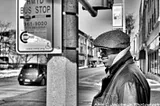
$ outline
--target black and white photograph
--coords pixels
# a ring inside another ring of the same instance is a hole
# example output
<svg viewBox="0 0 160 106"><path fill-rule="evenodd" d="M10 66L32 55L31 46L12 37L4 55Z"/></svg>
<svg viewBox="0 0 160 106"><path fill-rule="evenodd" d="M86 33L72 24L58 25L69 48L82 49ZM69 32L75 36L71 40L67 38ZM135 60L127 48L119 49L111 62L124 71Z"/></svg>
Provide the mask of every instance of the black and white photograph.
<svg viewBox="0 0 160 106"><path fill-rule="evenodd" d="M0 0L0 83L0 106L160 106L160 43L160 0Z"/></svg>

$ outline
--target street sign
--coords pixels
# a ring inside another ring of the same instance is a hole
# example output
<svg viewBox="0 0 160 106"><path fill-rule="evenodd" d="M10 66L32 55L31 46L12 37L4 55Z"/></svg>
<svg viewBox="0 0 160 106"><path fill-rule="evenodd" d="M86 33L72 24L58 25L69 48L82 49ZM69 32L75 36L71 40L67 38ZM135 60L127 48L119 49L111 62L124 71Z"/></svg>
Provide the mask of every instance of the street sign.
<svg viewBox="0 0 160 106"><path fill-rule="evenodd" d="M123 9L122 11L123 7L122 9L122 4L114 4L112 8L112 18L113 28L122 28L123 26Z"/></svg>
<svg viewBox="0 0 160 106"><path fill-rule="evenodd" d="M58 4L52 2L58 1L56 0L17 0L17 38L16 36L17 44L17 52L21 54L38 54L45 53L43 54L52 53L61 53L62 51L61 42L62 44L61 29L60 27L55 31L54 24L60 24L56 26L62 26L61 25L61 16L55 16L57 15L54 16L55 9L59 12L61 12L61 0L58 0L59 1L58 3L59 7L55 6L55 7L53 6ZM55 17L60 17L58 22ZM56 35L60 37L55 37L55 36L55 32L57 34L58 33L59 35Z"/></svg>

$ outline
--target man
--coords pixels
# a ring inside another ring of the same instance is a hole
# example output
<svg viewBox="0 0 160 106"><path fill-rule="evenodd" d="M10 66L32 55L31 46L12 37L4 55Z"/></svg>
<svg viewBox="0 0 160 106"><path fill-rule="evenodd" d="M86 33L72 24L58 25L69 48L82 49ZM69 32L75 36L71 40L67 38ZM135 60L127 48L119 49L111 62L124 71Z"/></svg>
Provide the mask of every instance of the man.
<svg viewBox="0 0 160 106"><path fill-rule="evenodd" d="M126 105L134 106L148 104L150 103L150 88L146 79L142 72L134 62L132 55L131 57L130 48L130 39L128 35L119 30L114 30L102 34L95 39L94 43L95 47L101 48L100 49L102 60L106 68L106 73L109 72L109 76L106 78L102 79L102 84L101 91L94 97L93 101L92 106L109 106L113 105L113 106L117 105L128 106Z"/></svg>

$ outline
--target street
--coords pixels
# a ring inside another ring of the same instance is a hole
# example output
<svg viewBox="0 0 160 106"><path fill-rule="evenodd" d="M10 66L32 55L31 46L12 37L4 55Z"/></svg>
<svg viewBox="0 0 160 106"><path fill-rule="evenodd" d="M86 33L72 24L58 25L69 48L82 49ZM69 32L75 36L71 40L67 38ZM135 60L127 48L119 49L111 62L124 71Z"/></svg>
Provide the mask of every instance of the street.
<svg viewBox="0 0 160 106"><path fill-rule="evenodd" d="M79 72L79 88L78 90L79 96L78 98L79 106L91 106L92 100L95 95L99 92L101 84L101 79L105 77L106 76L105 71L104 72L105 67L99 67L95 68L90 68L80 69ZM151 106L154 105L160 106L160 83L156 81L149 79L146 80L148 81L151 88Z"/></svg>
<svg viewBox="0 0 160 106"><path fill-rule="evenodd" d="M79 70L79 86L78 91L79 95L78 99L79 97L78 103L79 101L79 106L91 106L91 102L94 96L95 95L96 95L100 88L99 84L100 84L102 78L106 76L104 75L106 75L104 69L106 68L102 67L98 67L100 68L91 68L83 69Z"/></svg>
<svg viewBox="0 0 160 106"><path fill-rule="evenodd" d="M12 77L8 78L1 78L0 81L0 106L34 106L32 105L37 106L44 106L46 101L46 87L44 86L25 85L23 86L19 85L17 78L18 77Z"/></svg>

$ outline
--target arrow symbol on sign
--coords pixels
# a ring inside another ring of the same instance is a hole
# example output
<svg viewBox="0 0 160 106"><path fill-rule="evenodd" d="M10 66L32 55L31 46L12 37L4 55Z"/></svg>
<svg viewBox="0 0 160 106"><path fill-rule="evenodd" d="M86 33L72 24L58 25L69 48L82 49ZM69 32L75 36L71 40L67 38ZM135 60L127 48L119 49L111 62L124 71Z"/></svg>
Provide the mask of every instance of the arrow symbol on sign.
<svg viewBox="0 0 160 106"><path fill-rule="evenodd" d="M33 15L32 18L48 18L52 16L49 14L47 15Z"/></svg>
<svg viewBox="0 0 160 106"><path fill-rule="evenodd" d="M28 15L24 16L20 16L20 19L24 19L29 20L35 18L50 18L52 16L49 14L47 15L33 15L32 17Z"/></svg>

